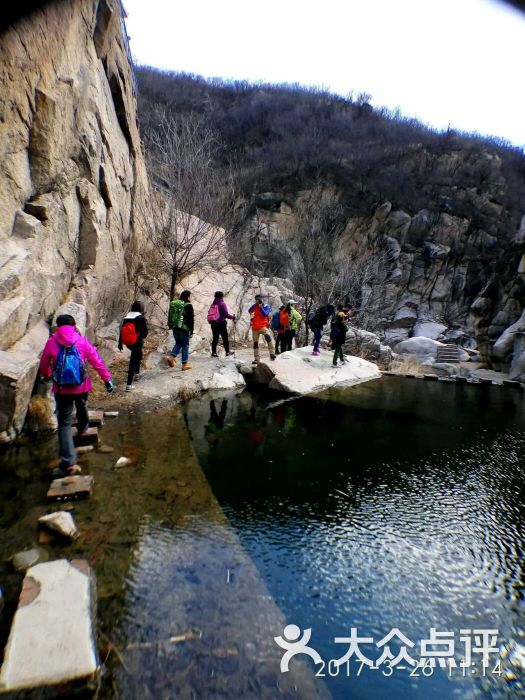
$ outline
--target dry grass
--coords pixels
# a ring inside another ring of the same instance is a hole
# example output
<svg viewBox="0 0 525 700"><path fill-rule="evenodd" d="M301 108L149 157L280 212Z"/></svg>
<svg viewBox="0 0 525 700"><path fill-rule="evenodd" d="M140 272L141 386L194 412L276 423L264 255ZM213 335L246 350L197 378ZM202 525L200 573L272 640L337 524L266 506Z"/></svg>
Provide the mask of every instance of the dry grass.
<svg viewBox="0 0 525 700"><path fill-rule="evenodd" d="M404 375L405 374L422 374L429 373L429 368L420 364L416 356L414 355L403 355L393 360L391 365L390 370L396 374Z"/></svg>

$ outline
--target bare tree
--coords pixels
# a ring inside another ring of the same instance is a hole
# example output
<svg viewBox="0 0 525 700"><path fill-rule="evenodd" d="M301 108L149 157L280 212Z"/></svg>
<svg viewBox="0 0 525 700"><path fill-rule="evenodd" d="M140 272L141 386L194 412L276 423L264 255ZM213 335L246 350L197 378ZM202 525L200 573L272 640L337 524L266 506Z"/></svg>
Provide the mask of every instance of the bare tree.
<svg viewBox="0 0 525 700"><path fill-rule="evenodd" d="M336 253L340 237L344 229L343 210L336 195L330 190L318 185L304 197L289 225L287 233L287 256L289 261L290 277L294 288L304 300L303 311L306 319L313 306L321 300L330 301L326 296L327 282L333 273L337 258Z"/></svg>
<svg viewBox="0 0 525 700"><path fill-rule="evenodd" d="M151 266L173 299L177 282L198 269L215 268L224 261L225 241L225 230L228 226L233 205L233 190L227 178L220 174L215 161L221 148L214 133L199 120L179 120L161 113L157 124L147 132L145 140L151 188L148 211L143 212L142 222L153 252Z"/></svg>
<svg viewBox="0 0 525 700"><path fill-rule="evenodd" d="M289 263L289 274L295 290L304 299L303 308L305 319L314 307L328 303L351 303L354 307L354 323L368 330L377 330L381 316L381 296L388 273L388 252L377 245L373 248L367 248L345 235L346 217L338 196L331 190L318 185L301 200L295 217L291 219L286 238L287 256ZM308 342L308 329L306 329L306 342Z"/></svg>

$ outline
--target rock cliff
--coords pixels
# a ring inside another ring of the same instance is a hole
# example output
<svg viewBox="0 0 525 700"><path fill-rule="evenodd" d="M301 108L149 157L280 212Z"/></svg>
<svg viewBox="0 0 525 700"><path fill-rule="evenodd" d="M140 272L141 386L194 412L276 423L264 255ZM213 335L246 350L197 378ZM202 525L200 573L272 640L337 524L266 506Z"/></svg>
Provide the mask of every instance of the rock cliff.
<svg viewBox="0 0 525 700"><path fill-rule="evenodd" d="M9 441L21 428L37 367L36 358L47 336L47 322L61 303L71 300L87 308L87 332L92 338L97 327L105 325L127 305L141 236L135 222L147 185L137 121L134 80L120 2L116 0L56 0L19 19L0 36L0 323L0 439Z"/></svg>

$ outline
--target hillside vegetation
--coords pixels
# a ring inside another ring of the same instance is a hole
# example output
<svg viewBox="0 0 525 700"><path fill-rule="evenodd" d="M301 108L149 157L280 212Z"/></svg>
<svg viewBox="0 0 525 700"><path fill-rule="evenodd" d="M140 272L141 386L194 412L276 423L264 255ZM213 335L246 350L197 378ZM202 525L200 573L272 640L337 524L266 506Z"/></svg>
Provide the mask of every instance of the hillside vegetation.
<svg viewBox="0 0 525 700"><path fill-rule="evenodd" d="M383 110L375 110L366 101L366 97L344 98L322 90L291 85L252 85L245 82L222 82L185 74L166 73L144 67L137 69L140 120L143 129L155 127L160 109L182 117L202 117L224 145L221 166L233 163L240 191L249 197L269 191L280 192L285 196L321 182L335 185L342 193L346 205L353 215L368 215L378 203L389 200L395 208L414 214L423 208L470 219L473 228L482 228L492 235L501 235L503 231L514 231L525 208L525 158L520 150L501 140L461 134L451 130L441 134L417 122ZM494 219L494 205L502 209L500 218ZM480 206L480 195L486 206Z"/></svg>

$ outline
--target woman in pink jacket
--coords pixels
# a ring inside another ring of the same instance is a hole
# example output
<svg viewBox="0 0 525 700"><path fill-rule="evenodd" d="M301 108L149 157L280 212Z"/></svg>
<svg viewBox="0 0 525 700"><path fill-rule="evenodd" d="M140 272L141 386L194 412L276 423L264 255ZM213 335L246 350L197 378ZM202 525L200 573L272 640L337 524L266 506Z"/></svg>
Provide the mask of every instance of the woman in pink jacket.
<svg viewBox="0 0 525 700"><path fill-rule="evenodd" d="M62 476L80 473L81 469L76 463L76 454L72 433L73 404L76 406L78 435L84 433L88 427L87 396L92 387L91 379L85 367L87 361L95 370L105 384L108 394L115 388L109 371L97 351L85 337L81 336L76 327L74 318L67 314L57 316L55 333L49 338L45 346L40 360L39 371L41 380L53 379L53 391L55 395L61 463L56 474Z"/></svg>

